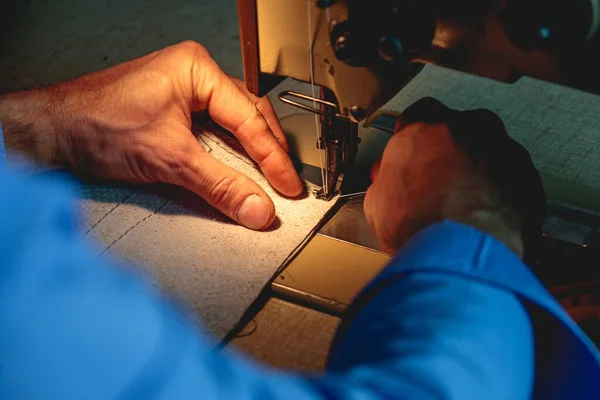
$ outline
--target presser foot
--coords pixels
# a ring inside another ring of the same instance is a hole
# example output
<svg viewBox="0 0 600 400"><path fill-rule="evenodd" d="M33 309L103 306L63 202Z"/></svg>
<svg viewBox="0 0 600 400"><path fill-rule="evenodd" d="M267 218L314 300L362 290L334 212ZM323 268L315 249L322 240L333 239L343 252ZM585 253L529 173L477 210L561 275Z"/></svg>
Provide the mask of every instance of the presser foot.
<svg viewBox="0 0 600 400"><path fill-rule="evenodd" d="M326 188L325 186L317 189L314 189L313 192L316 198L322 200L329 201L339 194L341 194L341 188L343 181L343 173L341 173L334 179L332 181Z"/></svg>
<svg viewBox="0 0 600 400"><path fill-rule="evenodd" d="M313 192L314 193L316 198L320 200L330 201L335 195L334 193L325 193L325 192L324 188L320 188L318 189L314 189Z"/></svg>
<svg viewBox="0 0 600 400"><path fill-rule="evenodd" d="M351 121L347 115L340 114L339 106L335 101L334 94L325 88L321 88L320 93L323 98L316 98L301 93L290 91L281 92L278 97L282 102L315 114L321 118L317 127L318 136L316 147L325 153L325 160L320 163L323 173L323 186L313 191L317 199L329 201L340 193L345 169L353 163L358 147L358 124ZM313 102L313 107L295 100L295 99Z"/></svg>

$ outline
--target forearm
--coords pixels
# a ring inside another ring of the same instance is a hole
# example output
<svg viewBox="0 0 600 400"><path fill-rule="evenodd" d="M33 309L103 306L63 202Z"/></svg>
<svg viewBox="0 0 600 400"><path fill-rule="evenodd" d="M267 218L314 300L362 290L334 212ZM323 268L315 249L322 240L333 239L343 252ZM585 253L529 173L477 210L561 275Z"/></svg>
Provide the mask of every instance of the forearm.
<svg viewBox="0 0 600 400"><path fill-rule="evenodd" d="M64 150L67 146L66 134L69 116L69 111L65 104L65 97L59 86L48 88L17 92L0 96L0 120L3 130L5 148L8 158L21 155L26 157L38 164L51 166L64 165L66 161Z"/></svg>

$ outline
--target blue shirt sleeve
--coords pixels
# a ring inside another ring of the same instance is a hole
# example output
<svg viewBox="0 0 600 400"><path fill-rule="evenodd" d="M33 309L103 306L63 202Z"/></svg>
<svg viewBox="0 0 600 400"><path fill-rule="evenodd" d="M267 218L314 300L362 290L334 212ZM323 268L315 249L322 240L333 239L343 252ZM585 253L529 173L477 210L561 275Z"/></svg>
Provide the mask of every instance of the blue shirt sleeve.
<svg viewBox="0 0 600 400"><path fill-rule="evenodd" d="M530 394L533 370L531 327L524 309L509 292L439 273L416 274L384 287L362 308L333 351L328 372L322 376L303 376L275 371L259 365L230 350L218 352L212 339L197 328L185 314L163 297L130 266L106 265L79 236L70 186L49 179L25 178L3 172L0 167L0 376L0 398L121 399L316 399L320 398L367 399L395 398L418 399L450 398L463 399L525 398ZM473 251L475 244L467 241L462 249L466 252Z"/></svg>
<svg viewBox="0 0 600 400"><path fill-rule="evenodd" d="M4 137L1 122L0 120L0 169L5 162L6 156L6 151L4 143Z"/></svg>
<svg viewBox="0 0 600 400"><path fill-rule="evenodd" d="M340 328L339 336L330 354L328 370L344 376L349 381L376 388L386 398L393 398L395 393L404 393L406 399L477 399L495 400L510 399L518 400L531 398L534 381L534 342L528 314L516 297L504 290L463 279L453 279L446 273L416 273L385 281L373 289L373 293L358 301L354 315L349 315Z"/></svg>
<svg viewBox="0 0 600 400"><path fill-rule="evenodd" d="M0 398L5 399L152 399L283 398L286 390L298 394L295 398L313 398L308 383L299 377L271 372L236 355L225 355L215 350L215 344L210 337L199 330L178 308L165 299L130 266L105 264L77 232L79 224L73 211L76 205L69 195L69 186L52 181L31 178L27 180L0 172L0 347Z"/></svg>
<svg viewBox="0 0 600 400"><path fill-rule="evenodd" d="M400 393L407 383L414 391L414 398L476 398L497 399L541 398L596 400L600 398L600 352L535 276L512 251L489 235L472 227L445 220L419 232L396 255L391 262L355 300L338 333L331 352L329 370L352 376L354 382L381 382L388 376L390 388L396 382Z"/></svg>

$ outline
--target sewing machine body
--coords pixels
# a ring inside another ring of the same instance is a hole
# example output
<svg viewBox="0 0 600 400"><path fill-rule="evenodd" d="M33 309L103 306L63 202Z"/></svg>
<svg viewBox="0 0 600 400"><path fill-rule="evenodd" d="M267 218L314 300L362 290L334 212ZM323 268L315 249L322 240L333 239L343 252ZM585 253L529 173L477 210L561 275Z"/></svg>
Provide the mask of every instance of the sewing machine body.
<svg viewBox="0 0 600 400"><path fill-rule="evenodd" d="M569 1L565 0L382 0L369 2L362 0L238 0L238 8L245 79L248 90L262 97L287 77L312 84L312 94L285 92L280 94L280 100L319 115L321 124L317 146L324 151L324 171L323 188L317 195L327 201L340 191L348 166L352 165L358 151L357 124L372 115L395 95L422 70L424 64L434 64L505 82L513 82L522 76L528 76L600 94L600 59L596 56L600 48L600 0Z"/></svg>
<svg viewBox="0 0 600 400"><path fill-rule="evenodd" d="M596 0L574 2L566 0L381 0L377 1L345 0L238 0L245 78L249 90L258 95L266 94L287 77L325 87L333 92L341 113L359 121L369 116L399 92L421 69L423 63L434 64L506 82L513 82L521 76L529 76L596 93L600 92L599 60L596 55L600 49L600 6Z"/></svg>
<svg viewBox="0 0 600 400"><path fill-rule="evenodd" d="M320 196L327 200L343 192L348 176L358 171L379 155L393 126L378 110L423 70L424 64L433 64L508 83L516 82L521 76L528 76L600 95L600 0L573 1L565 0L382 0L378 1L346 0L238 0L238 7L245 79L248 89L259 96L269 93L287 77L311 84L311 93L284 92L279 96L282 101L319 116L318 141L315 147L315 127L299 130L297 121L282 125L294 137L302 163L325 170L326 176ZM340 313L359 290L388 261L389 256L379 251L362 212L362 200L343 201L334 215L322 226L317 234L273 282L274 294L334 313ZM553 286L591 279L598 273L593 266L569 272L544 272L544 266L555 265L560 255L570 246L589 250L584 257L580 253L570 262L591 265L586 259L596 246L597 217L592 213L575 211L562 205L553 205L550 210L549 222L545 228L545 247L538 266L548 285ZM584 241L576 234L582 230L592 229ZM325 153L325 165L318 158L319 149ZM567 221L569 228L562 229L557 221ZM363 182L355 173L352 180ZM366 121L369 129L357 124Z"/></svg>

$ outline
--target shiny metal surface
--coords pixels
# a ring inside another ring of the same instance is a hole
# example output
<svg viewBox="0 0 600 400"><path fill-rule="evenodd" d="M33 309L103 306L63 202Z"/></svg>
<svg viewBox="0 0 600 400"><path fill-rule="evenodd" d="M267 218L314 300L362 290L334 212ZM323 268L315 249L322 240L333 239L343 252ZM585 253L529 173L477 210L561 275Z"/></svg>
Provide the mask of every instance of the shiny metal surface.
<svg viewBox="0 0 600 400"><path fill-rule="evenodd" d="M273 281L271 287L273 294L284 299L336 315L343 311L366 284L389 262L390 255L317 233L308 243Z"/></svg>
<svg viewBox="0 0 600 400"><path fill-rule="evenodd" d="M332 218L319 230L319 234L375 250L379 250L378 242L369 225L364 215L363 206L364 196L358 197L360 198L348 200Z"/></svg>

